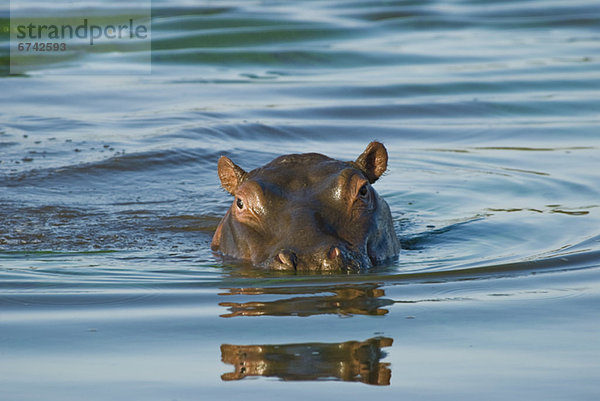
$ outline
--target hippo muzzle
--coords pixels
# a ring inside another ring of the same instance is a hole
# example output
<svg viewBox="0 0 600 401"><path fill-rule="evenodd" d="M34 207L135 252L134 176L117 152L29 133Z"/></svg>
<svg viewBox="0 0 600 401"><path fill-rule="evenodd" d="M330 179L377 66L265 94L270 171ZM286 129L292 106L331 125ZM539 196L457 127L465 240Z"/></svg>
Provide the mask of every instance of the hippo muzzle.
<svg viewBox="0 0 600 401"><path fill-rule="evenodd" d="M234 201L216 229L211 247L215 251L232 258L248 261L254 265L274 270L305 271L358 271L383 263L397 257L400 247L393 225L391 214L387 204L377 193L371 185L387 170L387 151L381 143L372 142L355 161L344 162L316 153L284 155L257 169L247 172L223 155L219 160L218 171L223 188L234 196Z"/></svg>
<svg viewBox="0 0 600 401"><path fill-rule="evenodd" d="M283 249L273 256L268 259L265 265L273 270L297 270L330 271L359 270L371 265L370 260L357 259L361 255L354 255L348 251L344 251L338 246L332 246L329 248L324 248L311 252L300 254L296 251L289 249Z"/></svg>

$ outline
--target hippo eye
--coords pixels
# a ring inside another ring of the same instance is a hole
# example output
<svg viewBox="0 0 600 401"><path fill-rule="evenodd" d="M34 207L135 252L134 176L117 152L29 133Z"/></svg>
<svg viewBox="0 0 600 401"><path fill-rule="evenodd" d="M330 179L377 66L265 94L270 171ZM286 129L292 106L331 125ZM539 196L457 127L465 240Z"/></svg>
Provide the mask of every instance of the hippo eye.
<svg viewBox="0 0 600 401"><path fill-rule="evenodd" d="M358 194L361 198L365 198L368 194L368 189L367 184L365 184L359 189Z"/></svg>
<svg viewBox="0 0 600 401"><path fill-rule="evenodd" d="M244 208L244 204L241 198L237 198L236 200L236 204L239 209L243 209Z"/></svg>

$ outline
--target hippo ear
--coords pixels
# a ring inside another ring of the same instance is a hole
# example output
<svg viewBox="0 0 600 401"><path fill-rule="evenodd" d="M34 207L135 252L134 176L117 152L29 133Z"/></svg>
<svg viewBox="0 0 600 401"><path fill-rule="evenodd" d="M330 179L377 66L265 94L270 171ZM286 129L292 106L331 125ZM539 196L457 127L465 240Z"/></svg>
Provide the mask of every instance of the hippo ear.
<svg viewBox="0 0 600 401"><path fill-rule="evenodd" d="M374 141L369 144L364 152L357 158L355 162L358 166L366 175L370 183L374 183L387 169L388 156L387 151L383 144Z"/></svg>
<svg viewBox="0 0 600 401"><path fill-rule="evenodd" d="M225 156L221 156L218 162L218 174L223 188L233 195L238 186L242 183L246 175L245 171L230 160L230 159Z"/></svg>

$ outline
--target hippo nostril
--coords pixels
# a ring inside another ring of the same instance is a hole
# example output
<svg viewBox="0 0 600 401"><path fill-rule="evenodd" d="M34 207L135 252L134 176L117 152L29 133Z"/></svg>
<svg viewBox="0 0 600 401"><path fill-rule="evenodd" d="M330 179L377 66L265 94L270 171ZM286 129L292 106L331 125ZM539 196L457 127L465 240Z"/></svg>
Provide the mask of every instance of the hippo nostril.
<svg viewBox="0 0 600 401"><path fill-rule="evenodd" d="M341 254L341 252L339 248L334 246L332 246L327 255L329 259L333 260L339 258Z"/></svg>
<svg viewBox="0 0 600 401"><path fill-rule="evenodd" d="M297 265L297 260L296 256L293 252L286 250L279 252L277 256L278 261L283 265L293 269L296 269Z"/></svg>

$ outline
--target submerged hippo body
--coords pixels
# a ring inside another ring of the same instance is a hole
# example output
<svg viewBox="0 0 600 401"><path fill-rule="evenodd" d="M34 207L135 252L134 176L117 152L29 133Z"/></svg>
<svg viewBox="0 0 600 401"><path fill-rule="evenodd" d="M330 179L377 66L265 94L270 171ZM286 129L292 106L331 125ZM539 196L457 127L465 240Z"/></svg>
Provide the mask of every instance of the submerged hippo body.
<svg viewBox="0 0 600 401"><path fill-rule="evenodd" d="M389 206L371 186L387 169L387 151L381 143L372 142L356 161L350 162L339 161L317 153L284 155L257 169L247 172L233 163L229 158L222 156L218 163L218 172L223 188L236 198L217 228L212 241L212 249L230 257L250 262L254 265L276 270L319 271L342 271L366 269L398 257L400 246L394 228Z"/></svg>

